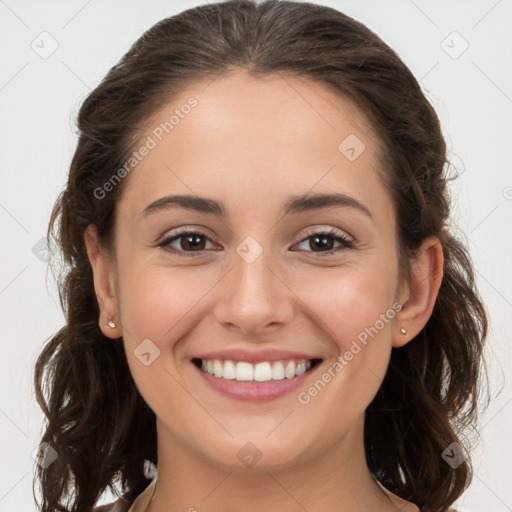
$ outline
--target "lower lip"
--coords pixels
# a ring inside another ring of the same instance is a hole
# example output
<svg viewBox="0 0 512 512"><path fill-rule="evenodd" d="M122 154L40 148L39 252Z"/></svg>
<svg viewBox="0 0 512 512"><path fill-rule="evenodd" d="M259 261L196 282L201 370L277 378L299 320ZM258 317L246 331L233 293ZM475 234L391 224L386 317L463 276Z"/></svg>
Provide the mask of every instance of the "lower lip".
<svg viewBox="0 0 512 512"><path fill-rule="evenodd" d="M243 382L232 379L227 379L216 377L202 371L193 362L191 364L210 388L229 398L244 401L266 401L276 399L286 395L301 388L310 377L314 374L321 363L315 366L303 374L290 379L262 382Z"/></svg>

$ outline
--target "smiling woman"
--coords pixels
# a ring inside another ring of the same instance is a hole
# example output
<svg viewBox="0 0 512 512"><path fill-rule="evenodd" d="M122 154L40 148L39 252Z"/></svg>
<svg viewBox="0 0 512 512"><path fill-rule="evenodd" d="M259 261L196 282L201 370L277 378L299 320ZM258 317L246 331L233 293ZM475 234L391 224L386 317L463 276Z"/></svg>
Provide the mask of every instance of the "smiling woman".
<svg viewBox="0 0 512 512"><path fill-rule="evenodd" d="M66 266L60 286L68 323L47 343L36 364L35 381L38 400L48 420L42 440L59 457L38 467L43 511L90 512L108 487L121 497L114 503L94 510L144 512L191 510L261 512L340 510L446 512L471 482L470 447L463 442L476 421L487 319L474 284L471 260L462 244L448 231L449 209L445 172L446 148L437 117L410 71L390 48L364 25L333 9L303 2L235 0L193 8L158 23L143 35L83 103L78 120L80 136L65 189L56 203L48 232L60 246ZM150 463L158 470L153 481L145 470Z"/></svg>

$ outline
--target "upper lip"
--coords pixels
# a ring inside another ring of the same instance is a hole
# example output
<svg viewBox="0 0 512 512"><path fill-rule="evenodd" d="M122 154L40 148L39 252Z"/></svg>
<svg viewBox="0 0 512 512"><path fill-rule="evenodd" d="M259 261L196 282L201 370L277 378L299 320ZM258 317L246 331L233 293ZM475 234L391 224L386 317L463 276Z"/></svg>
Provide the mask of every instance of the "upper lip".
<svg viewBox="0 0 512 512"><path fill-rule="evenodd" d="M239 348L227 349L207 352L195 356L195 358L206 359L228 360L240 362L241 361L252 363L279 361L286 360L304 360L321 359L320 357L298 352L274 349L265 349L256 351Z"/></svg>

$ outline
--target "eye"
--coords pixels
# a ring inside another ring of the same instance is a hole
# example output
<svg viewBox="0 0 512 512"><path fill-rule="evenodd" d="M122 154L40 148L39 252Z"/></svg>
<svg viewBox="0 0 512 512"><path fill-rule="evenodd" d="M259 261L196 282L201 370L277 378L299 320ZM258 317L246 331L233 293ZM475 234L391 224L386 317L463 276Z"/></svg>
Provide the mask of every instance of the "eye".
<svg viewBox="0 0 512 512"><path fill-rule="evenodd" d="M207 249L205 246L207 242L211 242L205 234L198 231L181 230L171 236L166 238L158 244L158 246L169 252L187 256L194 256L202 253ZM178 247L171 245L176 242L178 242Z"/></svg>
<svg viewBox="0 0 512 512"><path fill-rule="evenodd" d="M201 255L208 250L207 243L213 243L203 232L183 229L166 238L159 243L158 246L171 253L181 256L196 256ZM351 249L355 246L354 242L350 239L342 232L334 228L326 231L313 232L303 239L298 245L304 244L309 241L309 248L318 250L309 251L306 249L300 249L309 252L317 253L320 257L331 255L347 249ZM333 243L341 244L338 247L333 249Z"/></svg>
<svg viewBox="0 0 512 512"><path fill-rule="evenodd" d="M321 257L334 254L344 250L354 248L354 242L350 239L342 232L334 228L327 231L314 232L310 234L299 243L299 245L309 242L309 247L313 249L320 249L311 251L317 253ZM340 245L337 249L333 249L333 245L337 241Z"/></svg>

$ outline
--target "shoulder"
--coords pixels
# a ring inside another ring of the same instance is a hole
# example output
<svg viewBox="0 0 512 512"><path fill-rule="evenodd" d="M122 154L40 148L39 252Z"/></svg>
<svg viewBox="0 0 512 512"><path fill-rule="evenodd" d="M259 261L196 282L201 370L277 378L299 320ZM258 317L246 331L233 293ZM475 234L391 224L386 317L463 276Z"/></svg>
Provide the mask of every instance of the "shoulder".
<svg viewBox="0 0 512 512"><path fill-rule="evenodd" d="M112 503L100 506L94 508L92 512L127 512L130 507L130 503L124 498L120 498Z"/></svg>

